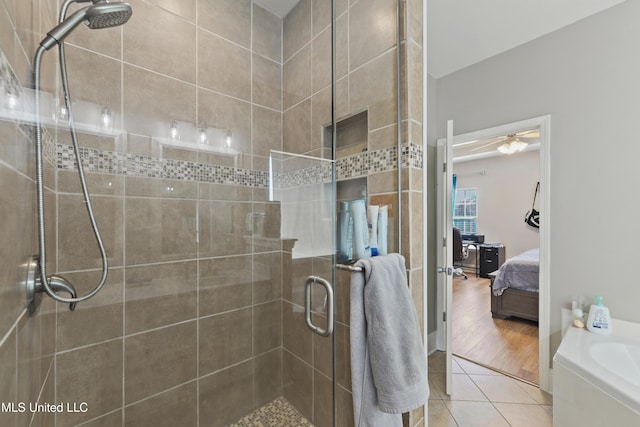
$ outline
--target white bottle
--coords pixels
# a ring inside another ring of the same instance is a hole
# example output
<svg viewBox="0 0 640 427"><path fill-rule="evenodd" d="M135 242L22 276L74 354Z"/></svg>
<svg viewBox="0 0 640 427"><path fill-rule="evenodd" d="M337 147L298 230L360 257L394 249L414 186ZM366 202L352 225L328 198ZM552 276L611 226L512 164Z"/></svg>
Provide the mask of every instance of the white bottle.
<svg viewBox="0 0 640 427"><path fill-rule="evenodd" d="M353 262L353 217L349 209L349 202L340 202L341 209L338 214L338 237L337 241L338 245L337 252L337 262L347 264Z"/></svg>
<svg viewBox="0 0 640 427"><path fill-rule="evenodd" d="M369 233L369 241L371 249L371 256L378 256L378 220L379 206L375 205L369 205L368 208L367 214Z"/></svg>
<svg viewBox="0 0 640 427"><path fill-rule="evenodd" d="M356 257L356 259L367 258L371 257L371 251L369 241L369 233L367 221L367 214L365 204L365 200L359 199L351 202L350 207L353 217L354 233L353 246Z"/></svg>
<svg viewBox="0 0 640 427"><path fill-rule="evenodd" d="M591 305L590 308L587 323L587 329L592 332L598 334L607 335L611 334L612 330L611 318L610 316L609 309L603 305L601 296L596 296L596 303Z"/></svg>
<svg viewBox="0 0 640 427"><path fill-rule="evenodd" d="M387 255L387 238L388 216L388 206L384 205L380 207L378 215L378 237L377 235L378 243L378 255Z"/></svg>

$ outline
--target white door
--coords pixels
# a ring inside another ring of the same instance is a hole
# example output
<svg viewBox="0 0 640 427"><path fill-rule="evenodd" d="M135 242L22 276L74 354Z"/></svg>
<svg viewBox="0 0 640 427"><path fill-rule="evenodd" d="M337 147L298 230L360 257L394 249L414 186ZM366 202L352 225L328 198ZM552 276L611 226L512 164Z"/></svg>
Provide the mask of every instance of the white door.
<svg viewBox="0 0 640 427"><path fill-rule="evenodd" d="M439 140L437 151L437 166L440 170L437 174L437 227L438 233L443 233L437 237L442 241L438 244L441 249L437 251L438 278L437 287L439 293L438 300L438 313L443 313L443 341L437 347L446 349L446 393L451 395L452 389L452 333L451 322L453 318L452 311L452 276L454 271L453 266L452 233L452 174L453 120L448 120L447 125L447 140Z"/></svg>

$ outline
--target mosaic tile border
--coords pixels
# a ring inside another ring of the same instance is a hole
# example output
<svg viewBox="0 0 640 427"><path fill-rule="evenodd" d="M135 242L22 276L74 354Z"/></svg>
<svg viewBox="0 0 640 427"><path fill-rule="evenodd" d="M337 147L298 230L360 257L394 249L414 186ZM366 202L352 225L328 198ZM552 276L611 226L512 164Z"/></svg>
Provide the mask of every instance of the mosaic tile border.
<svg viewBox="0 0 640 427"><path fill-rule="evenodd" d="M269 172L187 161L135 155L112 151L87 148L79 148L85 171L89 172L142 177L193 181L264 188L269 187ZM366 176L370 174L397 170L397 147L392 147L374 151L355 154L336 161L336 179L339 181ZM332 173L330 162L285 172L275 173L275 188L289 188L295 186L308 185L320 182L330 182ZM55 165L58 169L69 170L77 168L72 145L55 144ZM422 148L413 144L403 146L403 167L422 167ZM45 141L45 145L53 144L51 137ZM50 146L45 151L50 152Z"/></svg>
<svg viewBox="0 0 640 427"><path fill-rule="evenodd" d="M268 187L269 181L269 172L195 162L136 155L119 152L80 147L80 154L85 171L95 173L165 179L170 179L254 187ZM72 170L77 167L73 147L69 145L57 144L55 166L62 170Z"/></svg>

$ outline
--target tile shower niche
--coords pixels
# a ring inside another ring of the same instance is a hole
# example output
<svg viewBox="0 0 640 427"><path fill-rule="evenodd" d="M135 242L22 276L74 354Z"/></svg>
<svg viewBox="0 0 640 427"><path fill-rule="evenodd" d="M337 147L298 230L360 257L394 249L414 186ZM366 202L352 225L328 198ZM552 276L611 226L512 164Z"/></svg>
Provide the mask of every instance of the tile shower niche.
<svg viewBox="0 0 640 427"><path fill-rule="evenodd" d="M338 121L336 128L336 154L337 204L338 208L340 202L368 198L366 171L361 156L368 151L368 115L367 110ZM329 126L324 132L330 132ZM330 135L325 140L330 140Z"/></svg>
<svg viewBox="0 0 640 427"><path fill-rule="evenodd" d="M395 133L389 133L388 129L369 130L368 110L338 120L336 128L336 172L337 198L336 209L340 211L340 203L365 198L367 205L387 206L388 210L388 221L386 234L387 240L387 252L391 253L397 251L397 206L398 202L397 163L397 151ZM330 141L330 128L325 128L325 141ZM385 142L380 135L386 135L391 138Z"/></svg>
<svg viewBox="0 0 640 427"><path fill-rule="evenodd" d="M395 168L393 149L370 150L368 112L366 110L337 121L336 129L336 184L337 188L336 201L336 210L340 211L341 203L361 199L365 199L367 205L388 206L389 214L387 232L388 251L392 251L395 246L393 242L393 228L395 221L392 216L396 199L395 193L389 194L384 194L383 189L376 185L378 174L386 172L392 174L389 170ZM325 141L331 141L331 128L327 126L324 130Z"/></svg>

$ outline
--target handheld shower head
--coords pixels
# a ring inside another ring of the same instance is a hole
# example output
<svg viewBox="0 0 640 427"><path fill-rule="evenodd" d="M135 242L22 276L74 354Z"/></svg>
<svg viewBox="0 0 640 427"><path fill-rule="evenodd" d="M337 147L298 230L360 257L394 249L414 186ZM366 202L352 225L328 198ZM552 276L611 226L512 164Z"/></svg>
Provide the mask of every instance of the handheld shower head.
<svg viewBox="0 0 640 427"><path fill-rule="evenodd" d="M128 3L105 3L98 3L90 7L87 11L87 26L92 29L100 29L123 25L128 21L132 14L132 10Z"/></svg>
<svg viewBox="0 0 640 427"><path fill-rule="evenodd" d="M78 10L49 32L40 44L44 49L48 50L59 43L73 31L80 23L85 22L90 29L99 29L122 25L127 22L132 14L132 10L128 3L116 3L98 2L95 4Z"/></svg>
<svg viewBox="0 0 640 427"><path fill-rule="evenodd" d="M39 254L30 265L35 265L39 272L40 287L30 286L26 289L37 291L28 293L29 307L34 303L36 292L44 292L57 301L70 303L70 310L74 309L76 303L89 299L100 291L106 282L108 271L108 257L95 218L89 192L83 170L80 150L74 125L66 70L63 40L81 23L85 22L92 29L108 28L126 23L132 14L131 7L126 3L111 3L107 0L65 0L60 11L59 24L48 33L36 50L33 63L34 71L35 134L37 210L38 214L38 236ZM99 282L93 290L79 298L70 282L58 276L47 276L45 225L42 130L40 115L40 84L41 64L44 53L57 44L59 48L61 80L69 121L69 127L80 180L81 187L90 222L102 260L102 274ZM66 13L71 3L86 3L90 1L94 4L78 10L67 18ZM60 291L65 291L71 294L71 298L64 298L56 293Z"/></svg>

